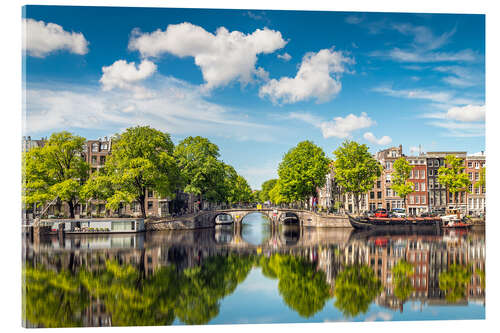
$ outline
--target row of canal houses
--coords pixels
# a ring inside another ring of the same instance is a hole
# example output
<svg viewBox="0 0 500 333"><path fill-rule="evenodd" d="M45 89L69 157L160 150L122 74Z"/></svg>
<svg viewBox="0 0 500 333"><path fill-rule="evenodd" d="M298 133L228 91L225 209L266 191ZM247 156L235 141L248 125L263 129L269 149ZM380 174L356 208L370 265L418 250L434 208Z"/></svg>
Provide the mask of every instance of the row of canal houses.
<svg viewBox="0 0 500 333"><path fill-rule="evenodd" d="M457 209L463 213L476 216L485 214L486 203L486 188L473 186L480 180L481 168L485 167L485 156L484 152L473 154L457 151L420 153L413 156L404 156L402 145L393 147L377 152L373 157L383 166L383 172L373 185L373 189L361 196L361 211L373 211L380 208L391 210L397 208L404 208L404 201L391 189L394 162L401 157L405 158L413 168L409 180L414 183L414 192L407 196L406 203L409 214L416 215L430 211L442 211L448 209ZM468 191L458 192L456 198L443 186L437 181L438 169L445 164L446 155L453 155L463 160L464 164L464 172L468 174L471 184ZM318 204L329 210L336 208L351 212L355 210L355 202L353 196L349 193L344 193L335 180L335 171L333 167L327 175L326 185L318 190Z"/></svg>

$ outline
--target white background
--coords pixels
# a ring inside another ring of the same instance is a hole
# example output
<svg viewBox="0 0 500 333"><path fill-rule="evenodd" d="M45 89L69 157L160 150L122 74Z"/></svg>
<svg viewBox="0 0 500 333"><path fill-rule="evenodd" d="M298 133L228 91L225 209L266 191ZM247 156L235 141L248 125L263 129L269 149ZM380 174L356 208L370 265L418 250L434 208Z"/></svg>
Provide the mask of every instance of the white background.
<svg viewBox="0 0 500 333"><path fill-rule="evenodd" d="M498 331L500 312L499 277L500 253L499 249L500 213L494 209L500 204L500 170L498 145L500 136L499 105L500 90L498 77L499 73L500 14L495 1L478 0L472 1L425 0L403 1L394 0L298 1L294 0L264 1L259 0L247 1L208 0L162 1L117 0L89 1L18 1L4 0L1 5L0 72L1 81L0 156L1 173L0 228L1 259L0 264L0 285L2 289L0 296L0 327L3 332L21 331L21 235L20 231L21 147L21 73L21 6L25 4L157 7L210 8L313 10L443 13L471 13L486 14L486 147L488 171L487 176L488 189L487 198L488 218L487 222L486 297L486 321L445 321L307 324L281 325L239 325L175 327L111 328L107 330L132 332L138 330L188 332L242 332L286 330L290 332L316 331L329 332L333 331L342 332L385 332L400 331L409 332L448 331L459 332ZM57 332L65 332L70 330L59 328Z"/></svg>

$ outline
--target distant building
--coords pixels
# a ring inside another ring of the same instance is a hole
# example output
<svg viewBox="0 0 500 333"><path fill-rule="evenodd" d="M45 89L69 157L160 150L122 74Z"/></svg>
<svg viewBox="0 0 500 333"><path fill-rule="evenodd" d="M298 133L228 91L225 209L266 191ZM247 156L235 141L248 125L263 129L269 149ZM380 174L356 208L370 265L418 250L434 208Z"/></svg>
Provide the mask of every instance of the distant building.
<svg viewBox="0 0 500 333"><path fill-rule="evenodd" d="M393 167L395 161L400 158L404 156L402 150L402 145L399 145L399 147L393 147L380 151L376 155L376 159L381 164L383 168L382 177L382 190L383 204L385 209L390 210L397 208L403 208L404 204L403 199L398 196L391 188L392 184L392 174L394 170Z"/></svg>
<svg viewBox="0 0 500 333"><path fill-rule="evenodd" d="M485 167L486 159L484 152L476 154L466 156L465 167L465 171L468 175L471 184L468 189L469 191L467 194L467 213L471 215L479 215L485 213L486 193L486 186L476 186L475 184L479 182L480 178L481 169Z"/></svg>
<svg viewBox="0 0 500 333"><path fill-rule="evenodd" d="M427 166L425 157L422 155L418 156L408 156L407 159L408 163L413 167L412 171L411 171L409 180L414 184L414 192L410 193L406 198L406 202L408 209L408 213L412 215L418 215L424 212L427 212L429 208L428 200L427 179Z"/></svg>

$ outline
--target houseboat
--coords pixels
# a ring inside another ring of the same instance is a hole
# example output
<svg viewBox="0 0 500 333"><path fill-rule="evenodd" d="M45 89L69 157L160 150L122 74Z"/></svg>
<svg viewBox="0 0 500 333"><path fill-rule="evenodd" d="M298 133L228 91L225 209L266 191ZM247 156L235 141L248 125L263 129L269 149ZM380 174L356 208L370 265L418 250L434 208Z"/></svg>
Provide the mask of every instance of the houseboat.
<svg viewBox="0 0 500 333"><path fill-rule="evenodd" d="M64 233L73 233L77 234L82 233L133 233L145 231L144 219L140 218L95 218L91 219L50 219L41 221L42 225L47 225L51 226L51 232L59 232L59 225L63 224L64 225L63 229Z"/></svg>
<svg viewBox="0 0 500 333"><path fill-rule="evenodd" d="M365 217L363 216L355 217L348 214L349 221L352 227L356 229L378 229L407 228L432 228L441 227L445 228L462 227L470 226L465 219L461 219L455 215L449 215L441 217L437 216L433 217Z"/></svg>

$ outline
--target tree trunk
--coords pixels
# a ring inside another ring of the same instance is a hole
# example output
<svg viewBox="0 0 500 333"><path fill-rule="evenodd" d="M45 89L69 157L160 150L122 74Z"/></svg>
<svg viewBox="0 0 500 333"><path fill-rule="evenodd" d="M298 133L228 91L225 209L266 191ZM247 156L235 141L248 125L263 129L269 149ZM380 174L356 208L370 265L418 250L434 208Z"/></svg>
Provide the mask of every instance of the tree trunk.
<svg viewBox="0 0 500 333"><path fill-rule="evenodd" d="M67 201L69 208L70 218L74 218L74 209L75 209L74 205L73 200L68 200L70 201Z"/></svg>
<svg viewBox="0 0 500 333"><path fill-rule="evenodd" d="M356 212L359 216L360 212L360 202L359 197L357 193L353 193L353 197L355 202L355 206L357 211Z"/></svg>
<svg viewBox="0 0 500 333"><path fill-rule="evenodd" d="M145 190L143 190L142 194L139 196L138 201L139 201L141 210L142 218L146 219L145 199L146 195L145 194Z"/></svg>

